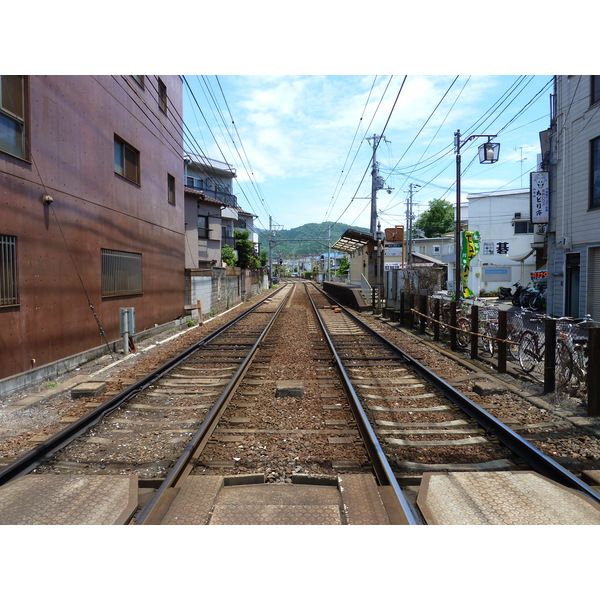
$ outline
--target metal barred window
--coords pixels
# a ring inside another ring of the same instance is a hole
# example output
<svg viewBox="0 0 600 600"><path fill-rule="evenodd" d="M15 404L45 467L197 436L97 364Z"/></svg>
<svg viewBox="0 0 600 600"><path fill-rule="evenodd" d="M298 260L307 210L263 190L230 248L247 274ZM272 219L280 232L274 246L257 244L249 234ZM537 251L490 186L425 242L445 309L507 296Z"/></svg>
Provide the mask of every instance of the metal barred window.
<svg viewBox="0 0 600 600"><path fill-rule="evenodd" d="M19 298L16 251L17 238L14 236L0 234L0 306L13 306L19 304Z"/></svg>
<svg viewBox="0 0 600 600"><path fill-rule="evenodd" d="M101 249L101 259L102 297L108 297L140 294L143 292L142 283L142 256L141 254L105 249Z"/></svg>

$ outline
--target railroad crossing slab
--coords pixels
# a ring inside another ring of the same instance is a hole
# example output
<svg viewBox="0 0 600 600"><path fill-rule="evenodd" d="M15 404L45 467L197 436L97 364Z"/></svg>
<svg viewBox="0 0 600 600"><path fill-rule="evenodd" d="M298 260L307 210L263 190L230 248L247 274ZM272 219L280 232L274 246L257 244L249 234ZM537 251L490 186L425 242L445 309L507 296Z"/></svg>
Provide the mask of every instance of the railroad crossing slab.
<svg viewBox="0 0 600 600"><path fill-rule="evenodd" d="M417 496L417 504L428 524L455 525L557 525L600 524L600 505L583 494L565 487L533 472L496 471L492 472L475 472L425 473Z"/></svg>
<svg viewBox="0 0 600 600"><path fill-rule="evenodd" d="M340 475L336 484L309 484L305 483L279 484L258 483L243 485L224 485L224 478L219 476L192 476L187 479L163 519L162 524L250 525L299 525L386 524L390 523L375 480L370 473Z"/></svg>
<svg viewBox="0 0 600 600"><path fill-rule="evenodd" d="M125 524L137 509L138 503L137 476L103 476L26 475L0 487L0 525L112 525Z"/></svg>

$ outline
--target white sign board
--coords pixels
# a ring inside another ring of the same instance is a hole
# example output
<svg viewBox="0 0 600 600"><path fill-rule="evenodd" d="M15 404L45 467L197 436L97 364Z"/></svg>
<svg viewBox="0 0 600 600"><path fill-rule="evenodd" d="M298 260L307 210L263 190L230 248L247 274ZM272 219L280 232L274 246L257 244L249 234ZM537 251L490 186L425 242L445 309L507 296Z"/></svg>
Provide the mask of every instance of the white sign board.
<svg viewBox="0 0 600 600"><path fill-rule="evenodd" d="M542 172L532 172L530 175L530 206L531 222L535 224L542 224L549 223L549 183L548 172L540 171Z"/></svg>

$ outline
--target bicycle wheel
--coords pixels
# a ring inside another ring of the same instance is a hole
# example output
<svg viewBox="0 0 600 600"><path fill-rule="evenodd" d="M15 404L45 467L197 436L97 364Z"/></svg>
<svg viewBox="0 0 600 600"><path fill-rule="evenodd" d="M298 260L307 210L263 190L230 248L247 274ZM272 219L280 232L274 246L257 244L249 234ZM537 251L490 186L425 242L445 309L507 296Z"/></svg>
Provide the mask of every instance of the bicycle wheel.
<svg viewBox="0 0 600 600"><path fill-rule="evenodd" d="M469 344L470 340L470 322L468 318L464 317L460 317L457 321L457 325L458 329L457 334L457 342L458 346L462 348L466 348Z"/></svg>
<svg viewBox="0 0 600 600"><path fill-rule="evenodd" d="M567 387L572 378L574 371L573 356L570 350L563 340L558 340L556 347L556 382L560 388Z"/></svg>
<svg viewBox="0 0 600 600"><path fill-rule="evenodd" d="M483 350L493 356L495 351L495 344L494 340L495 334L493 326L488 322L484 322L482 329L480 332L482 335L481 339L481 343Z"/></svg>
<svg viewBox="0 0 600 600"><path fill-rule="evenodd" d="M576 383L580 386L585 384L587 376L589 359L587 351L587 340L585 339L574 341L573 358L573 373L576 379Z"/></svg>
<svg viewBox="0 0 600 600"><path fill-rule="evenodd" d="M511 334L507 337L507 341L512 342L507 344L508 350L508 354L513 360L518 361L519 359L519 343L517 338L516 340L512 334Z"/></svg>
<svg viewBox="0 0 600 600"><path fill-rule="evenodd" d="M531 372L539 361L539 358L536 338L532 332L526 331L521 336L519 342L519 362L523 371L527 373Z"/></svg>
<svg viewBox="0 0 600 600"><path fill-rule="evenodd" d="M535 310L539 310L541 307L540 299L539 294L535 293L529 297L529 300L528 305L530 309Z"/></svg>

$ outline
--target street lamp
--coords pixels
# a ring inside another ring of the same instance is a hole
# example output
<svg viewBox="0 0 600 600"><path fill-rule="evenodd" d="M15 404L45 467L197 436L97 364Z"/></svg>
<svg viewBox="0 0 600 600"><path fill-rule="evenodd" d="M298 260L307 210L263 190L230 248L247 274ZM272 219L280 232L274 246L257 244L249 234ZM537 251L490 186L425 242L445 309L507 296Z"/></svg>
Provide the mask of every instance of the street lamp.
<svg viewBox="0 0 600 600"><path fill-rule="evenodd" d="M460 202L461 192L461 149L467 142L479 137L486 137L488 141L478 147L478 152L480 163L485 164L495 163L498 160L500 145L499 143L494 143L490 141L496 135L472 135L461 142L459 129L454 135L454 139L456 158L456 216L455 239L455 298L460 303L463 294L461 278L461 230L460 226L461 216Z"/></svg>

